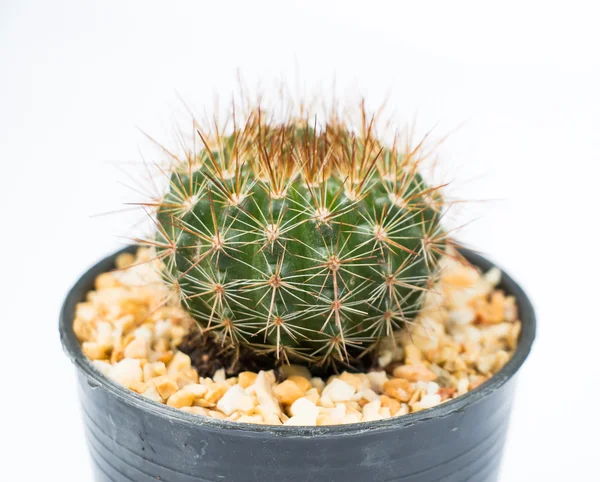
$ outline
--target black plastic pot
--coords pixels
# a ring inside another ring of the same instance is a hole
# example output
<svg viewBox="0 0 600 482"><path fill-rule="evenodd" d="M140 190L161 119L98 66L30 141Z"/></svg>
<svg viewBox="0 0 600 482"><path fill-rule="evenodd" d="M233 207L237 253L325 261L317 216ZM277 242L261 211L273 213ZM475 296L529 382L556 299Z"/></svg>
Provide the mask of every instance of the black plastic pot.
<svg viewBox="0 0 600 482"><path fill-rule="evenodd" d="M92 287L95 276L112 268L118 252L100 262L83 275L66 297L60 317L60 334L64 349L76 366L88 442L94 464L96 481L185 482L223 481L227 482L248 481L272 482L323 481L365 482L374 481L429 482L488 482L497 480L515 386L515 374L528 355L535 336L535 314L527 296L509 276L503 274L501 288L517 298L523 327L518 348L513 357L499 373L476 389L459 398L417 413L381 421L330 427L273 427L216 420L190 414L151 401L114 383L95 369L83 354L72 329L74 309ZM466 250L467 259L484 269L491 268L490 262Z"/></svg>

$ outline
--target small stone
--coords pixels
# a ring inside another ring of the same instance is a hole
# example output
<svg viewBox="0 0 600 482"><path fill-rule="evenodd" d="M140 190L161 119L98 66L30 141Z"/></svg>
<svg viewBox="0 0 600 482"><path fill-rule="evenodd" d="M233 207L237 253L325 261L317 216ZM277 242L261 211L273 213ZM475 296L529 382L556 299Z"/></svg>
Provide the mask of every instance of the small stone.
<svg viewBox="0 0 600 482"><path fill-rule="evenodd" d="M460 380L459 378L457 385L457 389L458 395L464 395L469 389L469 380L466 378L461 378Z"/></svg>
<svg viewBox="0 0 600 482"><path fill-rule="evenodd" d="M277 378L275 374L274 370L267 370L269 371L264 371L264 375L266 382L272 385L276 383L277 382Z"/></svg>
<svg viewBox="0 0 600 482"><path fill-rule="evenodd" d="M504 311L504 321L512 323L517 320L518 314L518 309L516 304L516 300L514 296L505 296Z"/></svg>
<svg viewBox="0 0 600 482"><path fill-rule="evenodd" d="M501 270L496 267L493 267L484 274L483 277L488 284L493 287L497 286L500 283L502 275Z"/></svg>
<svg viewBox="0 0 600 482"><path fill-rule="evenodd" d="M335 425L337 424L336 420L333 419L328 412L323 412L325 413L320 413L317 419L316 425L319 426Z"/></svg>
<svg viewBox="0 0 600 482"><path fill-rule="evenodd" d="M371 388L377 392L383 392L383 387L385 383L388 379L387 375L385 371L372 371L367 373L367 376L371 384Z"/></svg>
<svg viewBox="0 0 600 482"><path fill-rule="evenodd" d="M460 309L456 309L449 312L449 321L457 325L466 325L471 324L475 321L476 317L476 312L470 308L464 308Z"/></svg>
<svg viewBox="0 0 600 482"><path fill-rule="evenodd" d="M150 344L153 338L153 332L150 328L149 326L145 325L140 327L139 327L133 331L134 338L137 338L145 340L148 344Z"/></svg>
<svg viewBox="0 0 600 482"><path fill-rule="evenodd" d="M495 361L492 370L493 373L497 373L509 360L511 355L507 352L503 350L499 350L495 355Z"/></svg>
<svg viewBox="0 0 600 482"><path fill-rule="evenodd" d="M120 361L124 358L124 352L122 349L118 348L113 348L113 350L110 357L110 363L114 365Z"/></svg>
<svg viewBox="0 0 600 482"><path fill-rule="evenodd" d="M425 393L424 390L418 389L416 389L410 399L407 403L412 407L414 408L414 404L416 404L421 398Z"/></svg>
<svg viewBox="0 0 600 482"><path fill-rule="evenodd" d="M109 378L124 386L129 388L138 382L142 382L143 374L139 359L129 359L125 358L111 367L111 369L108 373Z"/></svg>
<svg viewBox="0 0 600 482"><path fill-rule="evenodd" d="M227 417L227 420L233 421L237 421L243 414L239 412L235 412L233 413Z"/></svg>
<svg viewBox="0 0 600 482"><path fill-rule="evenodd" d="M404 403L402 403L399 410L392 416L395 416L396 417L408 414L409 412L410 414L410 408L408 404Z"/></svg>
<svg viewBox="0 0 600 482"><path fill-rule="evenodd" d="M428 395L432 395L437 394L440 388L440 387L437 383L433 382L427 382L425 385L425 390Z"/></svg>
<svg viewBox="0 0 600 482"><path fill-rule="evenodd" d="M418 364L422 361L423 357L421 350L411 343L404 347L405 355L405 360L406 364Z"/></svg>
<svg viewBox="0 0 600 482"><path fill-rule="evenodd" d="M391 416L393 416L399 411L401 407L401 403L397 400L395 399L385 395L381 395L380 398L380 402L382 407L387 407L390 411Z"/></svg>
<svg viewBox="0 0 600 482"><path fill-rule="evenodd" d="M184 390L180 390L168 397L167 405L176 408L188 407L191 406L195 398L193 394Z"/></svg>
<svg viewBox="0 0 600 482"><path fill-rule="evenodd" d="M152 363L146 363L143 368L143 378L145 382L147 382L156 377L161 376L166 374L166 367L164 363L160 362L156 362Z"/></svg>
<svg viewBox="0 0 600 482"><path fill-rule="evenodd" d="M381 406L381 400L376 400L367 404L363 408L363 421L372 421L379 420L382 418L379 413Z"/></svg>
<svg viewBox="0 0 600 482"><path fill-rule="evenodd" d="M351 385L343 381L338 378L334 378L323 390L322 394L322 398L329 398L333 402L344 401L351 400L356 391L356 389Z"/></svg>
<svg viewBox="0 0 600 482"><path fill-rule="evenodd" d="M496 353L491 353L486 355L482 355L477 359L476 364L477 370L482 374L486 374L491 373L492 368L495 364L496 360Z"/></svg>
<svg viewBox="0 0 600 482"><path fill-rule="evenodd" d="M217 404L218 409L227 415L231 415L235 411L248 412L254 408L254 403L250 397L241 386L235 385L228 390L220 399Z"/></svg>
<svg viewBox="0 0 600 482"><path fill-rule="evenodd" d="M165 352L169 351L170 346L168 341L165 339L160 338L162 339L155 340L155 341L153 345L153 349L158 352Z"/></svg>
<svg viewBox="0 0 600 482"><path fill-rule="evenodd" d="M167 367L167 372L169 376L174 376L178 373L191 369L191 361L190 357L182 352L177 351L173 357Z"/></svg>
<svg viewBox="0 0 600 482"><path fill-rule="evenodd" d="M173 326L171 330L171 342L173 346L177 346L181 343L183 339L186 334L186 329L182 326Z"/></svg>
<svg viewBox="0 0 600 482"><path fill-rule="evenodd" d="M361 390L354 396L358 400L365 400L368 402L373 401L378 398L378 397L377 393L369 388L365 388Z"/></svg>
<svg viewBox="0 0 600 482"><path fill-rule="evenodd" d="M110 371L112 367L113 366L109 363L105 361L101 360L92 360L92 365L100 371L103 375L107 376Z"/></svg>
<svg viewBox="0 0 600 482"><path fill-rule="evenodd" d="M445 270L442 274L442 282L445 284L451 285L455 287L467 288L472 286L476 283L480 276L477 270L471 267L462 265L457 263L456 265L449 269Z"/></svg>
<svg viewBox="0 0 600 482"><path fill-rule="evenodd" d="M91 360L105 360L107 357L107 352L106 348L101 346L94 342L82 342L82 350L85 355Z"/></svg>
<svg viewBox="0 0 600 482"><path fill-rule="evenodd" d="M438 393L440 396L442 401L444 401L452 398L455 393L457 392L457 388L451 387L443 387L441 388L440 388Z"/></svg>
<svg viewBox="0 0 600 482"><path fill-rule="evenodd" d="M480 322L486 324L492 324L504 321L504 294L500 291L494 291L491 296L489 303L485 302L479 303L477 307L477 314Z"/></svg>
<svg viewBox="0 0 600 482"><path fill-rule="evenodd" d="M273 395L270 378L266 371L260 371L255 382L252 386L257 397L259 404L265 411L277 414L281 414L281 409L277 400Z"/></svg>
<svg viewBox="0 0 600 482"><path fill-rule="evenodd" d="M318 390L315 388L311 388L305 392L304 397L316 404L319 402L320 396Z"/></svg>
<svg viewBox="0 0 600 482"><path fill-rule="evenodd" d="M86 324L90 324L98 317L98 313L96 307L93 303L89 302L82 302L77 304L75 311L75 319Z"/></svg>
<svg viewBox="0 0 600 482"><path fill-rule="evenodd" d="M392 362L393 358L393 353L389 350L384 350L380 355L377 360L378 366L382 368L386 367L388 365Z"/></svg>
<svg viewBox="0 0 600 482"><path fill-rule="evenodd" d="M169 321L158 320L155 325L155 337L163 339L168 339L171 335L172 323Z"/></svg>
<svg viewBox="0 0 600 482"><path fill-rule="evenodd" d="M393 373L395 377L404 378L410 381L433 381L437 379L436 374L423 365L404 365L394 368Z"/></svg>
<svg viewBox="0 0 600 482"><path fill-rule="evenodd" d="M124 354L126 358L146 359L148 356L148 343L145 339L141 338L135 338L125 347Z"/></svg>
<svg viewBox="0 0 600 482"><path fill-rule="evenodd" d="M73 329L75 334L77 338L80 342L90 341L93 337L93 331L91 325L91 323L81 318L76 316L73 322ZM79 305L84 304L83 302Z"/></svg>
<svg viewBox="0 0 600 482"><path fill-rule="evenodd" d="M389 408L388 407L384 407L382 406L378 412L381 419L391 418L391 412Z"/></svg>
<svg viewBox="0 0 600 482"><path fill-rule="evenodd" d="M513 325L509 333L508 339L507 339L509 347L512 350L516 349L521 330L521 322L517 321Z"/></svg>
<svg viewBox="0 0 600 482"><path fill-rule="evenodd" d="M163 375L153 379L152 381L158 392L163 399L167 399L176 392L178 391L178 386L176 382L171 378L167 375Z"/></svg>
<svg viewBox="0 0 600 482"><path fill-rule="evenodd" d="M347 383L354 387L356 391L360 391L363 387L363 382L359 375L350 373L345 371L340 375L337 378L342 381Z"/></svg>
<svg viewBox="0 0 600 482"><path fill-rule="evenodd" d="M343 403L338 403L329 413L329 414L332 419L336 424L340 422L342 418L346 415L346 405Z"/></svg>
<svg viewBox="0 0 600 482"><path fill-rule="evenodd" d="M185 386L185 387L181 389L192 394L194 397L199 398L203 396L208 392L208 388L205 386L197 383L195 384L189 384Z"/></svg>
<svg viewBox="0 0 600 482"><path fill-rule="evenodd" d="M486 381L488 377L477 375L475 375L470 378L469 389L470 390L472 390L476 388Z"/></svg>
<svg viewBox="0 0 600 482"><path fill-rule="evenodd" d="M207 392L204 396L204 399L211 403L215 403L230 389L229 385L225 382L221 382L219 383L215 383L208 388Z"/></svg>
<svg viewBox="0 0 600 482"><path fill-rule="evenodd" d="M340 421L341 424L345 424L358 423L362 421L362 416L361 414L349 413L344 416Z"/></svg>
<svg viewBox="0 0 600 482"><path fill-rule="evenodd" d="M431 408L441 403L441 397L438 393L433 395L423 395L418 403L420 409L424 409Z"/></svg>
<svg viewBox="0 0 600 482"><path fill-rule="evenodd" d="M132 384L129 388L134 391L140 394L141 394L147 390L149 386L148 384L142 381L140 382L136 382Z"/></svg>
<svg viewBox="0 0 600 482"><path fill-rule="evenodd" d="M303 376L293 375L289 377L286 380L291 381L297 385L298 387L303 393L309 390L312 386L309 380L305 377Z"/></svg>
<svg viewBox="0 0 600 482"><path fill-rule="evenodd" d="M226 374L224 369L223 368L216 370L216 371L213 376L213 381L218 383L219 382L224 382L226 379Z"/></svg>
<svg viewBox="0 0 600 482"><path fill-rule="evenodd" d="M163 399L160 395L154 384L148 384L146 390L141 393L141 395L149 399L159 403L164 403Z"/></svg>
<svg viewBox="0 0 600 482"><path fill-rule="evenodd" d="M136 321L134 315L125 315L115 320L114 325L117 329L121 330L121 334L125 335L129 334L136 326Z"/></svg>
<svg viewBox="0 0 600 482"><path fill-rule="evenodd" d="M118 287L120 283L115 279L111 273L102 273L96 277L95 282L95 289L99 291Z"/></svg>
<svg viewBox="0 0 600 482"><path fill-rule="evenodd" d="M316 419L319 413L319 410L315 403L305 397L301 397L296 400L290 407L290 413L293 417L297 417L296 421L301 419L308 423L305 425L316 425Z"/></svg>
<svg viewBox="0 0 600 482"><path fill-rule="evenodd" d="M383 387L383 392L390 397L394 398L402 402L406 402L409 401L414 391L409 381L403 378L394 378L396 379L387 380Z"/></svg>
<svg viewBox="0 0 600 482"><path fill-rule="evenodd" d="M175 375L175 380L179 388L181 389L190 384L197 384L199 380L197 371L193 368L190 368L181 372L180 372Z"/></svg>
<svg viewBox="0 0 600 482"><path fill-rule="evenodd" d="M277 385L273 388L273 392L277 398L279 402L283 404L288 405L292 404L294 401L303 396L305 392L300 388L297 384L290 380L285 380L285 381Z"/></svg>
<svg viewBox="0 0 600 482"><path fill-rule="evenodd" d="M215 408L217 404L213 402L209 402L203 398L196 398L193 403L192 405L195 406L203 408Z"/></svg>
<svg viewBox="0 0 600 482"><path fill-rule="evenodd" d="M208 413L209 417L211 418L218 419L222 419L220 420L226 419L226 415L221 412L217 410L209 410ZM256 421L249 423L262 423L262 417L258 416L252 418ZM241 421L242 417L237 421Z"/></svg>
<svg viewBox="0 0 600 482"><path fill-rule="evenodd" d="M256 382L257 375L256 373L248 371L243 372L239 373L238 378L238 382L242 388L246 388L254 384L255 380Z"/></svg>
<svg viewBox="0 0 600 482"><path fill-rule="evenodd" d="M116 268L120 270L124 269L134 264L135 262L135 256L131 253L122 253L116 258L115 263Z"/></svg>
<svg viewBox="0 0 600 482"><path fill-rule="evenodd" d="M108 350L113 347L113 326L108 322L104 321L100 321L96 323L96 343L100 346Z"/></svg>
<svg viewBox="0 0 600 482"><path fill-rule="evenodd" d="M319 413L316 424L319 426L328 425L336 425L340 424L342 419L346 416L346 405L343 403L339 403L334 406L329 408L320 406L318 407Z"/></svg>
<svg viewBox="0 0 600 482"><path fill-rule="evenodd" d="M264 420L264 423L270 425L282 425L282 423L280 419L276 414L272 413L267 413L263 416Z"/></svg>
<svg viewBox="0 0 600 482"><path fill-rule="evenodd" d="M173 351L169 350L170 351L166 351L154 354L155 356L150 358L153 361L160 361L166 364L166 365L170 363L173 359L174 356Z"/></svg>

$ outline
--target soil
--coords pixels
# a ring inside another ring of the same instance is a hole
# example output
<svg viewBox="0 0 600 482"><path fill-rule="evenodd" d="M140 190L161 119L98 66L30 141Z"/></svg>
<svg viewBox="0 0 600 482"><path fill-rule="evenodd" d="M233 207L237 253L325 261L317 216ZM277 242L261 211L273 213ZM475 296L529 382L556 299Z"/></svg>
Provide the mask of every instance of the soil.
<svg viewBox="0 0 600 482"><path fill-rule="evenodd" d="M192 366L197 370L199 377L212 377L217 370L221 369L225 369L227 376L234 376L241 372L246 371L257 372L261 370L266 370L275 369L276 376L279 372L274 365L273 360L267 356L262 356L250 352L242 347L237 351L221 346L210 333L202 334L198 328L193 328L183 339L177 348L191 358Z"/></svg>
<svg viewBox="0 0 600 482"><path fill-rule="evenodd" d="M202 334L198 328L194 327L185 336L177 348L191 358L192 365L201 377L212 377L217 370L225 369L227 376L235 376L241 372L246 371L257 372L261 370L269 370L274 369L278 382L285 380L278 367L283 363L267 355L259 355L242 346L237 352L220 344L210 332ZM328 369L316 366L311 366L311 371L314 376L327 377L344 371L365 373L378 367L374 356L368 354L361 359L354 361L351 365L335 366Z"/></svg>

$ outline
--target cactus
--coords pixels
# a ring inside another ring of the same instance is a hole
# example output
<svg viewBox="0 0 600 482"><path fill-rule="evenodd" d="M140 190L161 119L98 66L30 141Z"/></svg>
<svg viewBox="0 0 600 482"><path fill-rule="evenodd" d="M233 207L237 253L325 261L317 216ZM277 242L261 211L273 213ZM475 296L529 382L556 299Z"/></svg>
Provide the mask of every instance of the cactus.
<svg viewBox="0 0 600 482"><path fill-rule="evenodd" d="M420 309L423 297L435 278L439 257L446 251L447 235L440 223L444 206L438 187L428 187L418 171L422 158L422 146L401 149L398 141L387 147L376 137L374 120L365 115L358 129L332 115L321 125L305 116L292 117L280 122L270 120L258 106L239 125L234 116L230 132L197 130L199 150L177 159L169 174L169 189L157 206L158 231L154 243L165 266L165 278L176 289L182 301L203 331L213 332L223 344L269 354L282 361L299 360L321 365L349 364L371 350L381 338L410 323Z"/></svg>

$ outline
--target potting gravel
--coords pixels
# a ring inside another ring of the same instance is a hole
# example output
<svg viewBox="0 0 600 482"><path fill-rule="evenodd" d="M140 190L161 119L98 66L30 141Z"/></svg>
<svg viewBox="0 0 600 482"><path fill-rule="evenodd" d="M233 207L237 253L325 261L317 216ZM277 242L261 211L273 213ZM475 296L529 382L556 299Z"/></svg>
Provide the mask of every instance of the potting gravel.
<svg viewBox="0 0 600 482"><path fill-rule="evenodd" d="M443 259L440 280L426 296L423 308L414 322L381 343L377 355L377 367L367 373L343 373L324 379L313 376L307 367L299 365L285 365L279 369L285 379L277 381L274 371L242 372L234 377L227 377L224 370L218 370L212 378L200 377L192 365L190 357L176 349L194 322L164 285L159 274L159 263L150 249L140 248L136 255L122 253L117 260L117 270L99 275L85 302L78 303L73 328L82 345L82 350L98 370L118 383L152 400L201 416L256 424L316 426L365 422L400 416L430 408L462 395L480 385L501 369L510 358L516 346L521 327L514 298L495 288L500 281L501 273L496 267L483 274L465 261L448 256Z"/></svg>

